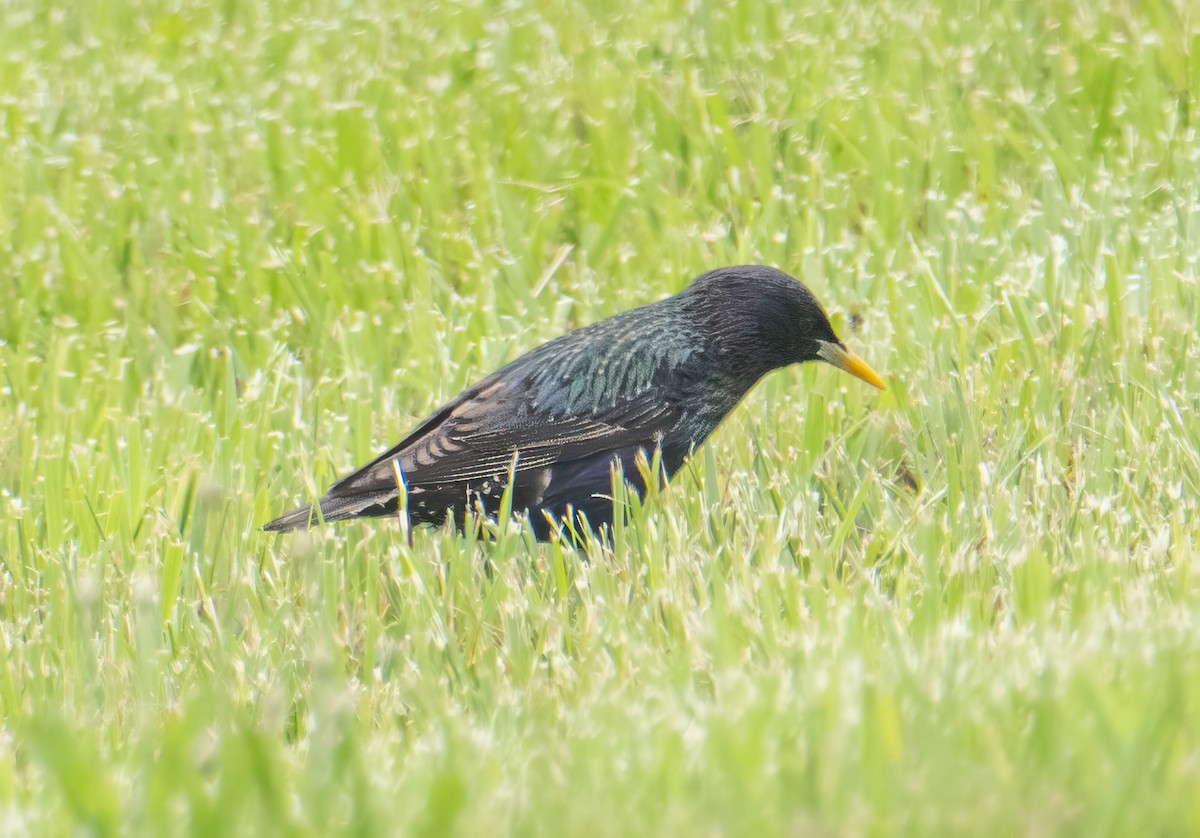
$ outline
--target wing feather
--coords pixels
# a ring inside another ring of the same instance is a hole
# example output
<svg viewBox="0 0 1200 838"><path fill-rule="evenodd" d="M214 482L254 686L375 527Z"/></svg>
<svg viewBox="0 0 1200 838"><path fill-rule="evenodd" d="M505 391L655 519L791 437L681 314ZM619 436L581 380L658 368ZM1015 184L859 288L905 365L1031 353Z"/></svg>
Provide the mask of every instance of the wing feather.
<svg viewBox="0 0 1200 838"><path fill-rule="evenodd" d="M643 448L651 450L680 426L683 416L679 387L704 367L703 359L693 357L700 343L679 328L629 327L613 319L588 326L543 345L468 388L421 423L401 442L333 485L321 504L357 510L385 510L398 494L393 460L398 462L410 492L421 493L432 509L434 496L456 504L487 481L505 480L516 456L514 489L540 497L548 478L545 469L556 464L583 461L601 463ZM653 306L660 327L675 316L669 306Z"/></svg>

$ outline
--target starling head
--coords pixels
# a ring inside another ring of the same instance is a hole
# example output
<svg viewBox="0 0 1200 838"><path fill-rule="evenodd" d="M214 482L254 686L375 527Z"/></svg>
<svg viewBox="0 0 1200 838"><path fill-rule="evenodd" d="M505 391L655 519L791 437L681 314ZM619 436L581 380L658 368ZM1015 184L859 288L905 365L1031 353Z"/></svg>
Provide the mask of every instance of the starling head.
<svg viewBox="0 0 1200 838"><path fill-rule="evenodd" d="M795 363L823 360L881 389L885 388L883 381L862 359L850 352L835 334L821 305L805 286L784 272L763 266L739 266L711 271L695 279L684 293L689 305L708 325L722 349L731 374L756 380L769 371Z"/></svg>

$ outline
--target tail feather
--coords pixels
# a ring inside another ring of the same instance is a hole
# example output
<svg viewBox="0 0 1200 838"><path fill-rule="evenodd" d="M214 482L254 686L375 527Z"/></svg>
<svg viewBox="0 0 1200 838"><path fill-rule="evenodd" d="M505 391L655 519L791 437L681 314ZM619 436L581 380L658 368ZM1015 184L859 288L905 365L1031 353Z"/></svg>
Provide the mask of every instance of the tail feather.
<svg viewBox="0 0 1200 838"><path fill-rule="evenodd" d="M262 527L262 531L281 532L311 527L317 520L311 505L306 505L291 512L274 519Z"/></svg>
<svg viewBox="0 0 1200 838"><path fill-rule="evenodd" d="M271 521L262 527L264 531L281 532L312 527L323 521L329 522L361 517L381 517L395 513L398 507L398 494L394 489L389 491L362 492L349 495L337 495L332 492L321 499L319 515L312 505L306 505Z"/></svg>

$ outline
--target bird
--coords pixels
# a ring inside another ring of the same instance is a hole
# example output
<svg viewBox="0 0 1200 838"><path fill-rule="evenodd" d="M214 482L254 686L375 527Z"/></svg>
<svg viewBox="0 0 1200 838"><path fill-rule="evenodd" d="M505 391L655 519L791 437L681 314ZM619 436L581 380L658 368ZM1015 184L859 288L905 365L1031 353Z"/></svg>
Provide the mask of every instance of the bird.
<svg viewBox="0 0 1200 838"><path fill-rule="evenodd" d="M549 540L554 532L600 532L614 523L613 470L637 493L645 494L647 469L638 467L639 457L658 464L664 485L765 374L792 364L821 360L884 390L884 380L837 337L821 304L803 283L781 270L757 264L718 268L699 275L677 294L589 324L542 344L470 386L434 412L392 448L333 484L322 498L266 523L264 531L283 532L339 520L397 515L404 495L409 524L445 525L448 518L461 532L472 514L497 517L507 490L510 514L526 515L537 540Z"/></svg>

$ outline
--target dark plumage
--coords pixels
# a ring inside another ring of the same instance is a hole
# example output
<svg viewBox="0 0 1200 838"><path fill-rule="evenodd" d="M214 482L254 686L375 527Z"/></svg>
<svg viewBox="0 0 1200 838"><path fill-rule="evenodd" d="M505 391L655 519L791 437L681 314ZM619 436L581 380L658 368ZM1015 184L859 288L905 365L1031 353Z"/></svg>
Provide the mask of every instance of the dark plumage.
<svg viewBox="0 0 1200 838"><path fill-rule="evenodd" d="M612 523L611 474L615 463L635 490L644 491L636 462L640 451L650 459L658 448L666 478L670 478L765 373L787 365L821 358L883 389L883 381L837 339L820 304L805 286L779 270L757 266L722 268L702 275L676 296L590 324L537 347L467 389L430 416L396 446L333 485L319 503L324 521L393 515L398 511L397 464L406 484L410 522L442 525L448 514L462 528L467 510L480 506L494 517L513 467L512 511L527 511L535 533L545 539L553 530L547 517L560 520L571 511L584 514L593 528ZM317 523L316 512L307 506L269 522L263 529L283 532Z"/></svg>

